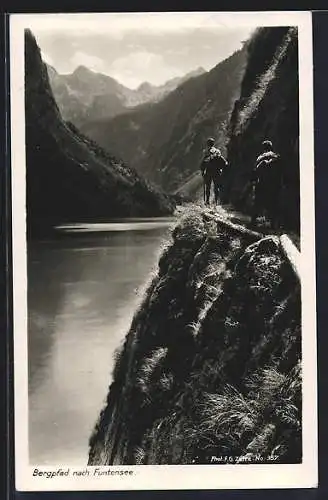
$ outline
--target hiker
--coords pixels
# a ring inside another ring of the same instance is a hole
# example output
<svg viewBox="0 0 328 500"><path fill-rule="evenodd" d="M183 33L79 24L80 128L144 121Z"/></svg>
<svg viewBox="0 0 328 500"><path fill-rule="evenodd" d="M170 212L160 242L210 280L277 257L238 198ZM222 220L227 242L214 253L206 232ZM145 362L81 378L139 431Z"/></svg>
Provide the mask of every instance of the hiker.
<svg viewBox="0 0 328 500"><path fill-rule="evenodd" d="M276 228L279 222L279 198L280 192L279 188L280 178L280 156L273 151L273 143L269 140L265 140L262 142L263 152L256 158L256 163L251 180L254 187L254 194L252 216L251 220L254 224L258 216L264 213L268 216L271 222L271 227Z"/></svg>
<svg viewBox="0 0 328 500"><path fill-rule="evenodd" d="M211 186L213 181L214 188L215 202L216 206L219 201L219 194L220 182L221 176L224 170L227 165L227 161L225 159L222 155L219 149L214 146L215 142L214 138L207 138L207 146L204 152L204 156L200 167L201 173L203 177L204 183L204 200L206 205L209 205Z"/></svg>

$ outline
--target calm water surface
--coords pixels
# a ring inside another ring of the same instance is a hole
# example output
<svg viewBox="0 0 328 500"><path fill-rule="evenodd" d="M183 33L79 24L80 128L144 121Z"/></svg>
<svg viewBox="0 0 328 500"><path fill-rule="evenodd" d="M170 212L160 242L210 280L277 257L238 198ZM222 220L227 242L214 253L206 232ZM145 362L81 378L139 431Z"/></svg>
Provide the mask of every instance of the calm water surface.
<svg viewBox="0 0 328 500"><path fill-rule="evenodd" d="M172 221L167 219L157 219L144 221L135 220L98 224L63 226L58 229L59 238L48 241L31 242L28 248L29 361L29 430L30 460L32 464L62 464L80 465L87 463L88 439L105 400L111 377L114 350L120 346L129 327L132 317L150 273L156 267L162 243L168 238L168 228Z"/></svg>

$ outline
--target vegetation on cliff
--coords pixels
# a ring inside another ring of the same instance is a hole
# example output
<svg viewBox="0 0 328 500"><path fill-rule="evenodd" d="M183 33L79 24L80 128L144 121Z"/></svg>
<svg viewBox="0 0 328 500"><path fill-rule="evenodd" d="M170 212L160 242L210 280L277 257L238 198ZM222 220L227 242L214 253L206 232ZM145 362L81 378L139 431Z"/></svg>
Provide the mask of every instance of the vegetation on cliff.
<svg viewBox="0 0 328 500"><path fill-rule="evenodd" d="M152 216L168 214L174 210L174 204L171 199L153 188L133 170L81 134L76 128L63 120L57 106L50 87L46 65L42 61L40 51L31 32L27 30L25 34L25 89L27 206L28 228L33 231L52 224L69 220L93 219L101 217L126 216Z"/></svg>
<svg viewBox="0 0 328 500"><path fill-rule="evenodd" d="M258 240L252 235L242 235L223 227L217 235L215 226L204 218L202 212L196 209L184 215L172 233L172 241L162 253L158 269L134 318L122 349L118 354L106 405L101 414L90 442L89 464L204 464L212 462L212 457L231 456L233 461L295 463L301 461L301 349L300 284L281 250L278 237L269 237Z"/></svg>
<svg viewBox="0 0 328 500"><path fill-rule="evenodd" d="M231 117L227 140L227 149L230 168L224 183L224 199L244 212L250 209L251 201L250 179L257 157L261 152L261 144L264 139L272 140L274 150L281 156L282 169L279 175L280 190L276 206L282 226L299 232L299 115L298 42L297 28L290 27L258 28L247 45L247 64L241 86L240 98L236 102Z"/></svg>

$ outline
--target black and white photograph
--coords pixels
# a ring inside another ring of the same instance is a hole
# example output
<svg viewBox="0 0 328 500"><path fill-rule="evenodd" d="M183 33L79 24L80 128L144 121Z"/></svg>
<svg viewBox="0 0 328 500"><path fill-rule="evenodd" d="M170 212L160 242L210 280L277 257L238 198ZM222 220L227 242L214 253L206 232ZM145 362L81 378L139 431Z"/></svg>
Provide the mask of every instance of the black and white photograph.
<svg viewBox="0 0 328 500"><path fill-rule="evenodd" d="M14 303L15 439L16 485L18 490L161 489L315 487L317 479L316 356L311 14L306 12L239 13L205 12L135 13L11 15L11 118Z"/></svg>

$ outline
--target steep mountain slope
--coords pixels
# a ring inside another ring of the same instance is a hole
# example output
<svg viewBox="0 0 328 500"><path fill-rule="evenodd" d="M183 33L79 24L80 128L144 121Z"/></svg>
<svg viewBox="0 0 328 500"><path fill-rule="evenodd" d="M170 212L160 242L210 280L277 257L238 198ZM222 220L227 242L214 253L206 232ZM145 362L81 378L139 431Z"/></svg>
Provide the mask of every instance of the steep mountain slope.
<svg viewBox="0 0 328 500"><path fill-rule="evenodd" d="M64 119L71 121L75 126L79 127L83 124L90 121L113 117L123 113L129 108L148 102L156 102L162 99L182 83L193 77L205 72L204 68L199 68L182 77L174 78L159 86L152 85L147 82L142 83L137 89L130 89L121 84L114 79L106 75L92 71L83 66L79 66L72 74L61 75L53 67L48 65L48 73L54 96Z"/></svg>
<svg viewBox="0 0 328 500"><path fill-rule="evenodd" d="M285 257L277 237L258 238L252 234L237 233L232 227L222 226L218 233L199 211L185 214L172 233L172 241L162 254L157 271L134 318L123 347L118 354L106 405L102 412L90 441L89 465L151 464L300 463L302 456L301 423L301 345L300 282Z"/></svg>
<svg viewBox="0 0 328 500"><path fill-rule="evenodd" d="M279 174L280 193L277 197L277 209L284 227L299 231L299 106L298 83L298 45L296 28L281 27L283 28L260 28L254 35L248 45L247 52L248 63L242 83L240 99L236 101L230 123L228 137L228 158L230 165L230 172L225 181L225 199L231 202L238 208L246 212L251 202L250 178L256 158L261 151L261 142L265 139L272 140L274 150L280 154L282 159L282 168Z"/></svg>
<svg viewBox="0 0 328 500"><path fill-rule="evenodd" d="M181 186L198 169L205 140L208 135L215 135L219 146L223 146L225 139L225 127L235 99L239 96L239 88L245 61L246 50L243 48L221 63L209 72L189 79L157 104L146 104L111 120L95 121L82 127L83 132L105 148L121 156L142 174L171 193Z"/></svg>
<svg viewBox="0 0 328 500"><path fill-rule="evenodd" d="M39 49L31 32L28 29L25 33L25 88L26 134L27 191L28 228L34 230L40 226L46 226L59 221L101 217L102 216L157 215L170 213L173 209L172 202L165 196L154 190L130 168L104 151L63 120L54 99L49 83L46 65L42 61Z"/></svg>

